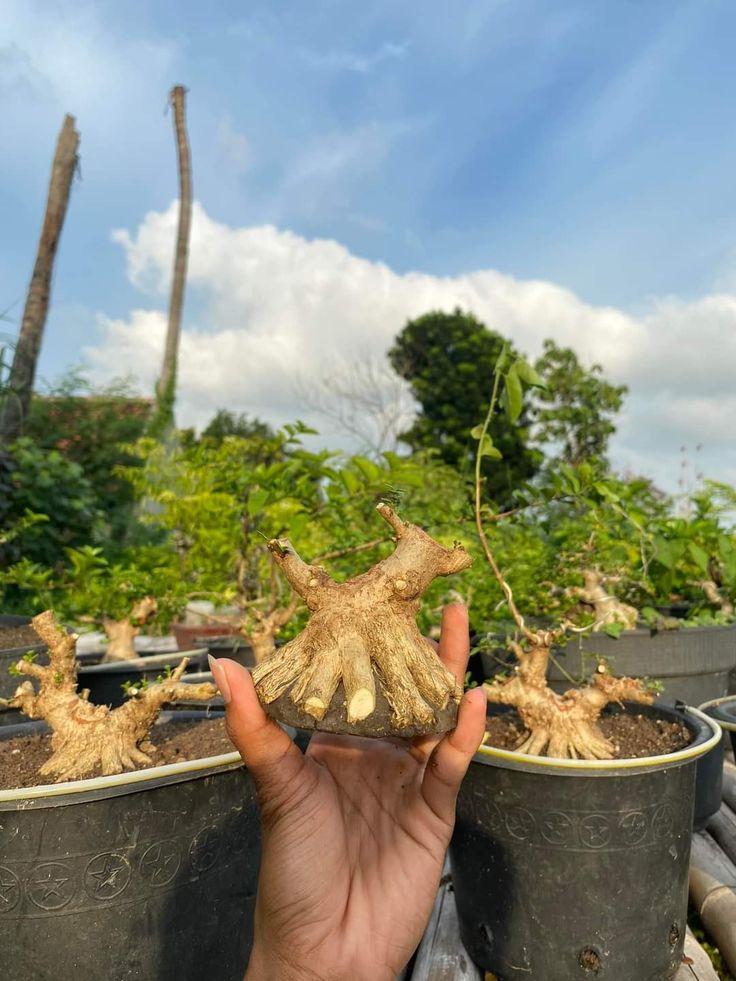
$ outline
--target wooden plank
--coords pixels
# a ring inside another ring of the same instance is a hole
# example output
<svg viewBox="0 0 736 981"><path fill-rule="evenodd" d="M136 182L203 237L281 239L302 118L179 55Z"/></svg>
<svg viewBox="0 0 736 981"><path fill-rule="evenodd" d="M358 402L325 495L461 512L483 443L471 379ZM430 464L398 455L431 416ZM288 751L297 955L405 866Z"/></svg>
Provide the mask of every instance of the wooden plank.
<svg viewBox="0 0 736 981"><path fill-rule="evenodd" d="M719 981L718 977L706 952L700 945L688 928L685 941L684 954L685 959L672 981Z"/></svg>
<svg viewBox="0 0 736 981"><path fill-rule="evenodd" d="M736 811L736 767L727 761L724 763L723 776L723 799L733 811Z"/></svg>
<svg viewBox="0 0 736 981"><path fill-rule="evenodd" d="M736 815L724 801L719 810L708 823L707 831L715 840L720 848L732 862L736 863ZM724 884L735 885L736 883L732 881Z"/></svg>
<svg viewBox="0 0 736 981"><path fill-rule="evenodd" d="M449 876L445 875L442 880L427 928L417 953L410 981L483 981L483 974L474 964L463 947L459 932L459 926L455 901Z"/></svg>
<svg viewBox="0 0 736 981"><path fill-rule="evenodd" d="M691 865L701 869L724 884L736 888L736 866L722 850L712 836L707 832L698 832L692 836Z"/></svg>

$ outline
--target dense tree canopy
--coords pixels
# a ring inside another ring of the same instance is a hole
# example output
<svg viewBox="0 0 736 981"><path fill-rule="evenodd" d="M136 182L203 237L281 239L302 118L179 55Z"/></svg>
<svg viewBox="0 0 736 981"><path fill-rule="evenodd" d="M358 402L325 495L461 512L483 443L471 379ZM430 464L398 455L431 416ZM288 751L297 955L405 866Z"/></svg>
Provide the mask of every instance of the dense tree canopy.
<svg viewBox="0 0 736 981"><path fill-rule="evenodd" d="M536 370L545 382L547 388L536 393L537 404L532 414L535 420L534 436L542 444L556 444L561 458L574 466L591 457L605 458L609 439L615 431L613 419L620 409L627 390L626 386L615 386L604 380L601 365L595 364L589 369L582 367L573 349L558 347L552 339L544 341L544 352L535 365Z"/></svg>
<svg viewBox="0 0 736 981"><path fill-rule="evenodd" d="M412 427L400 437L414 450L435 449L443 461L464 471L471 471L476 445L469 432L483 419L490 399L494 365L505 340L470 314L457 309L451 313L434 311L408 322L398 335L389 354L390 362L398 374L409 382L413 395L421 407ZM534 475L541 463L541 454L528 445L528 418L525 411L513 426L501 414L493 420L490 431L494 444L504 456L502 462L487 461L484 468L489 495L499 503L507 503L513 490ZM512 347L509 358L517 356Z"/></svg>

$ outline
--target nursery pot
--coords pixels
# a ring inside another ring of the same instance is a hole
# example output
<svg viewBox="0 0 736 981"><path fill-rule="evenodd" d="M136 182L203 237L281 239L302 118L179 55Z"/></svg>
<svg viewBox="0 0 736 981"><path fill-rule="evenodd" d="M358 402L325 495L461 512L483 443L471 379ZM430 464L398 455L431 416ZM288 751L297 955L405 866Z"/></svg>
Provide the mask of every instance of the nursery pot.
<svg viewBox="0 0 736 981"><path fill-rule="evenodd" d="M726 697L707 702L700 706L700 709L712 718L716 720L723 730L728 733L734 754L736 755L736 697L732 696Z"/></svg>
<svg viewBox="0 0 736 981"><path fill-rule="evenodd" d="M56 981L61 974L77 981L99 981L103 978L131 981L242 981L252 940L252 918L260 849L259 820L252 781L236 752L220 756L76 782L0 792L0 948L3 952L3 976L14 981ZM30 723L0 731L0 739L43 728L44 723Z"/></svg>
<svg viewBox="0 0 736 981"><path fill-rule="evenodd" d="M255 667L255 658L252 648L241 634L224 635L221 633L215 636L204 636L199 632L194 641L197 645L205 646L210 654L217 658L224 657L234 660L243 665L250 668Z"/></svg>
<svg viewBox="0 0 736 981"><path fill-rule="evenodd" d="M599 631L572 639L555 655L566 672L576 678L589 676L594 668L596 653L608 659L613 674L638 678L647 677L662 682L663 690L657 699L658 703L672 705L678 700L693 706L728 694L729 673L736 665L736 624L725 626L684 627L654 632L644 629L625 631L616 639ZM570 684L555 664L550 664L549 678L556 690L567 688Z"/></svg>
<svg viewBox="0 0 736 981"><path fill-rule="evenodd" d="M680 717L694 736L690 746L666 756L608 761L556 760L482 746L476 754L460 790L450 856L462 941L473 960L503 981L583 981L663 981L673 976L680 964L686 929L688 876L696 760L721 740L720 728L699 711L690 708ZM635 712L662 717L661 709L636 705Z"/></svg>
<svg viewBox="0 0 736 981"><path fill-rule="evenodd" d="M188 651L141 657L133 660L83 666L78 669L78 689L90 689L89 701L96 704L106 704L115 707L122 704L126 699L123 686L126 682L137 684L145 680L150 684L165 673L166 667L175 668L185 656L191 660L186 670L196 672L202 668L206 659L206 649L201 648Z"/></svg>
<svg viewBox="0 0 736 981"><path fill-rule="evenodd" d="M211 637L221 638L223 636L240 634L237 625L228 626L221 624L189 624L176 622L171 624L171 630L176 640L179 650L185 650L191 648L201 642L204 638Z"/></svg>
<svg viewBox="0 0 736 981"><path fill-rule="evenodd" d="M32 645L0 649L0 697L8 698L13 694L18 684L18 678L8 673L8 667L30 651L39 654L46 651L46 645L42 643ZM31 618L26 616L12 615L1 615L0 620L0 627L19 627L30 626Z"/></svg>

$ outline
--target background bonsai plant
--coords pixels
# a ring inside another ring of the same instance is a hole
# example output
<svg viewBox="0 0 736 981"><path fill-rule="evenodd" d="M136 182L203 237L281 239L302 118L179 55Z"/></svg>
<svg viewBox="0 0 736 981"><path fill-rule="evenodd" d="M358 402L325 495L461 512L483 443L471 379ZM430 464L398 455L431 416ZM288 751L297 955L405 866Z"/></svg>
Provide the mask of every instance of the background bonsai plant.
<svg viewBox="0 0 736 981"><path fill-rule="evenodd" d="M484 554L505 600L517 630L517 638L510 641L510 648L517 662L511 677L484 684L488 700L515 707L528 733L517 748L518 752L562 758L606 759L613 756L613 747L600 730L597 721L604 707L611 702L626 700L647 704L653 701L653 693L639 680L613 677L601 663L588 686L569 690L560 696L549 687L546 678L552 647L575 627L567 620L553 628L530 629L518 608L511 587L497 561L485 530L489 507L482 504L482 477L481 462L485 456L500 461L501 453L494 445L489 433L490 423L496 410L502 384L504 407L511 423L519 416L523 398L523 386L540 386L542 381L529 365L519 359L509 362L507 349L503 348L494 368L492 393L484 422L472 432L477 441L475 483L475 515L477 531ZM490 517L495 520L499 514L491 512Z"/></svg>
<svg viewBox="0 0 736 981"><path fill-rule="evenodd" d="M115 709L89 703L87 691L77 692L76 636L61 629L50 610L33 618L33 627L49 649L49 665L36 664L31 656L20 660L13 666L16 673L38 682L38 689L31 680L22 681L11 699L2 700L6 707L19 709L31 719L43 719L51 726L53 755L41 768L40 772L58 781L81 779L95 774L110 775L150 763L154 750L147 737L164 704L181 699L207 701L218 692L211 683L195 684L179 683L188 663L185 657L170 676L144 688L129 687L127 702Z"/></svg>
<svg viewBox="0 0 736 981"><path fill-rule="evenodd" d="M163 622L169 621L183 601L171 569L161 564L150 564L151 553L145 556L133 550L127 555L125 563L111 563L97 547L86 546L67 550L68 565L59 570L46 568L23 559L0 575L0 582L20 590L35 609L54 608L65 622L80 627L96 625L103 629L107 639L103 662L121 661L139 658L133 642L141 629L160 614Z"/></svg>

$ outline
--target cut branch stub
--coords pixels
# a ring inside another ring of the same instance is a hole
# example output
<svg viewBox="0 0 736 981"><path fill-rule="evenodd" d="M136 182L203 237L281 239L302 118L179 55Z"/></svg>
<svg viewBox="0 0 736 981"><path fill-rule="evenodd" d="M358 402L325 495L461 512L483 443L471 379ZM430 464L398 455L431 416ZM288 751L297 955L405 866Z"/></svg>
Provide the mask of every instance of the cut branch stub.
<svg viewBox="0 0 736 981"><path fill-rule="evenodd" d="M310 610L310 620L301 634L258 664L253 673L257 693L267 712L277 720L300 727L370 736L412 736L446 731L454 727L462 690L453 675L442 664L433 648L421 635L415 622L420 596L435 578L468 569L472 559L459 543L447 550L421 529L398 518L387 504L378 504L377 511L396 533L396 550L365 573L343 583L335 582L323 568L305 563L287 540L273 540L268 544L275 562Z"/></svg>

